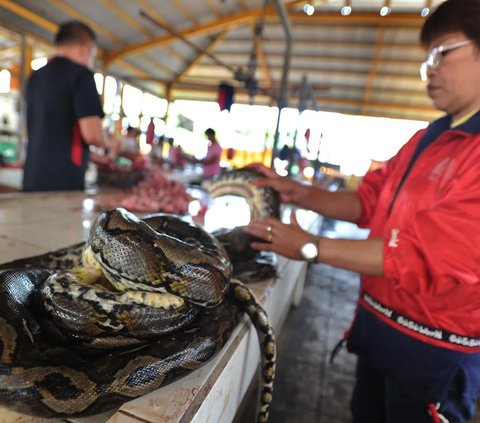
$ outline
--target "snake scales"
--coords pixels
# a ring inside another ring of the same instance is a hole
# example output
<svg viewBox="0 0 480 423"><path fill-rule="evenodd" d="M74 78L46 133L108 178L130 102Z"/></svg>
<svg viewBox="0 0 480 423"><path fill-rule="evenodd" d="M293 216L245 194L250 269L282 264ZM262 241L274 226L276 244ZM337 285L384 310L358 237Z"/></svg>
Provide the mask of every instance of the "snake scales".
<svg viewBox="0 0 480 423"><path fill-rule="evenodd" d="M0 266L0 347L0 404L22 412L43 417L68 417L92 415L117 407L124 402L152 391L173 381L204 364L225 344L239 320L243 311L249 315L258 332L262 348L262 370L263 384L258 422L267 421L275 367L275 341L267 316L249 289L238 280L230 279L231 265L219 241L199 227L168 215L154 215L141 220L121 209L101 213L93 226L87 242L35 257L17 260ZM270 194L261 193L249 183L256 174L248 171L226 174L211 185L218 188L228 180L229 188L218 189L212 196L233 193L248 198L253 212L279 207ZM89 270L80 266L83 259ZM252 195L245 192L247 184Z"/></svg>

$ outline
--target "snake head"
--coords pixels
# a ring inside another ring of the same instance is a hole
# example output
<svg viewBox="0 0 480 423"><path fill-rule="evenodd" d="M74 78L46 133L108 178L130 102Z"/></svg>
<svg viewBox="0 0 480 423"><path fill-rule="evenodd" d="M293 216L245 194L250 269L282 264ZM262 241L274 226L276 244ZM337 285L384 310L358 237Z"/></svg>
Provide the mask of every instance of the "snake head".
<svg viewBox="0 0 480 423"><path fill-rule="evenodd" d="M215 198L226 195L233 195L243 197L246 201L249 207L251 220L260 218L273 217L279 217L280 213L280 197L277 191L267 187L260 187L253 184L253 180L266 177L257 170L250 168L237 169L223 173L213 180L209 185L207 189L211 198Z"/></svg>
<svg viewBox="0 0 480 423"><path fill-rule="evenodd" d="M148 223L123 209L112 209L101 214L92 226L87 244L91 247L94 256L101 266L106 277L117 289L123 291L131 289L160 292L165 292L179 296L195 304L208 307L216 305L222 301L232 272L232 266L227 254L221 244L210 234L203 229L177 217L159 215L146 219Z"/></svg>

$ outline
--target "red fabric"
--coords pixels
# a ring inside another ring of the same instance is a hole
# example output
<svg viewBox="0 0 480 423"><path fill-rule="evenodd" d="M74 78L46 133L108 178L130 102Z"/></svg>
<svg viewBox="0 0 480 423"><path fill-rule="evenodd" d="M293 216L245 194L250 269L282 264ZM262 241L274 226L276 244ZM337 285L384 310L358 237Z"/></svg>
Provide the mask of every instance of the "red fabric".
<svg viewBox="0 0 480 423"><path fill-rule="evenodd" d="M73 134L71 154L71 160L75 165L79 167L82 165L83 157L83 143L81 135L78 121L76 121L73 128Z"/></svg>
<svg viewBox="0 0 480 423"><path fill-rule="evenodd" d="M439 416L435 406L433 403L429 403L428 406L430 413L432 417L432 422L435 423L442 423Z"/></svg>
<svg viewBox="0 0 480 423"><path fill-rule="evenodd" d="M406 180L389 216L388 212L392 198L414 151L424 132L417 133L384 168L367 174L357 192L363 206L363 213L358 223L371 229L370 237L385 239L384 256L384 277L362 277L362 289L382 303L420 323L470 337L480 337L480 136L457 130L450 130L445 132L421 154ZM431 339L410 331L409 335L433 344ZM401 326L388 322L400 330L404 330ZM462 347L446 346L460 351Z"/></svg>
<svg viewBox="0 0 480 423"><path fill-rule="evenodd" d="M221 111L226 110L230 111L232 104L233 106L234 96L234 87L229 84L220 84L218 91L218 100L217 100Z"/></svg>
<svg viewBox="0 0 480 423"><path fill-rule="evenodd" d="M155 125L153 120L152 118L147 128L146 135L146 143L149 144L153 144L155 133Z"/></svg>

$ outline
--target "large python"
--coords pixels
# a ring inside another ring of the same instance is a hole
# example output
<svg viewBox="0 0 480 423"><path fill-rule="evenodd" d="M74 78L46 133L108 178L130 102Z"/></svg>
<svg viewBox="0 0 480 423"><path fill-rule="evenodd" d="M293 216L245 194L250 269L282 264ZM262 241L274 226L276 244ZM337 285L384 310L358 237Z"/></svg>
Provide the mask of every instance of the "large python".
<svg viewBox="0 0 480 423"><path fill-rule="evenodd" d="M130 399L143 395L168 383L201 366L224 345L238 321L242 311L246 311L257 329L262 346L262 366L263 386L258 421L267 421L275 368L275 340L267 316L249 289L241 282L230 278L231 264L221 244L212 236L199 227L172 216L154 215L141 220L126 211L117 209L101 213L93 226L87 242L36 257L18 260L0 266L0 340L2 348L0 362L0 403L22 412L44 417L65 417L91 415L113 408ZM241 171L235 177L238 184L251 184ZM258 201L265 201L265 196L260 196Z"/></svg>

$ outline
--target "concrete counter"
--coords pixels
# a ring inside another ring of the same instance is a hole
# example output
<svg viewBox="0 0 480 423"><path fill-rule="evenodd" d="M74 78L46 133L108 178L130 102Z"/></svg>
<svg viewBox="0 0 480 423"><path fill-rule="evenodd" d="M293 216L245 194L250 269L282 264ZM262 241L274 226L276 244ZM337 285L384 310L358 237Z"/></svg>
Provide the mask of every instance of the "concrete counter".
<svg viewBox="0 0 480 423"><path fill-rule="evenodd" d="M224 348L207 364L183 378L144 396L123 404L120 408L93 417L68 419L44 419L27 416L0 407L0 422L5 423L35 423L80 422L84 423L195 422L231 422L259 365L259 348L256 333L246 315L235 330ZM75 244L86 239L91 225L98 213L96 206L99 197L78 192L63 193L7 194L0 196L0 263L49 251ZM292 261L278 256L277 263L278 277L249 285L263 303L276 333L278 334L292 304L299 301L303 288L307 266L306 262ZM316 228L321 217L311 212L297 210L297 216L305 229Z"/></svg>

